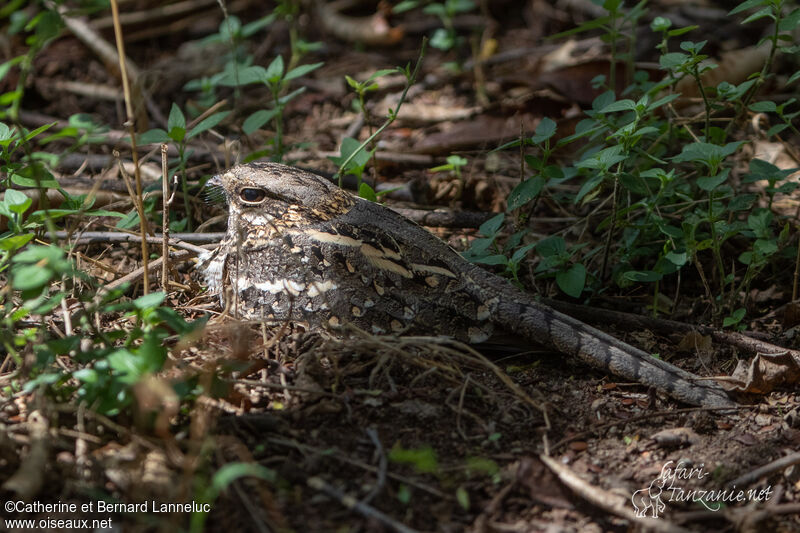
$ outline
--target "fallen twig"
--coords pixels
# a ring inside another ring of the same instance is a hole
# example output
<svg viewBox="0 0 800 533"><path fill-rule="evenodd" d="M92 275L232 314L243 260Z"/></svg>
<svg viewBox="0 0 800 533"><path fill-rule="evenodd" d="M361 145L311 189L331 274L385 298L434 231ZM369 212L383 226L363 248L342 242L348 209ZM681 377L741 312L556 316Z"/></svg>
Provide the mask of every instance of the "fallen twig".
<svg viewBox="0 0 800 533"><path fill-rule="evenodd" d="M146 266L141 267L134 271L100 288L97 293L97 299L111 291L119 288L128 283L134 283L144 278L146 271L153 271L161 266L163 258L159 258L148 262ZM192 250L182 250L173 254L173 260L179 262L183 261L198 254Z"/></svg>
<svg viewBox="0 0 800 533"><path fill-rule="evenodd" d="M397 521L379 510L344 493L334 487L319 477L314 476L307 479L308 486L323 493L336 500L347 508L352 510L393 530L402 533L416 533L417 530L412 529Z"/></svg>
<svg viewBox="0 0 800 533"><path fill-rule="evenodd" d="M689 531L662 519L636 516L635 512L629 507L630 500L622 496L602 489L583 480L570 469L555 459L546 455L538 456L542 461L559 479L565 485L575 494L591 504L603 510L631 521L649 530L664 533L689 533Z"/></svg>
<svg viewBox="0 0 800 533"><path fill-rule="evenodd" d="M89 231L81 233L77 238L72 239L70 232L64 231L57 231L54 235L58 240L73 239L69 242L76 244L128 242L137 243L141 241L141 236L137 234L133 234L114 231ZM170 239L170 245L176 247L194 251L199 253L207 250L187 243L204 243L211 244L218 243L225 234L223 233L173 233ZM163 242L163 237L159 234L152 236L147 236L148 243L153 243L158 244Z"/></svg>
<svg viewBox="0 0 800 533"><path fill-rule="evenodd" d="M729 485L733 487L743 487L748 486L760 478L789 467L790 466L800 463L800 452L794 452L792 454L782 457L755 469L733 480Z"/></svg>
<svg viewBox="0 0 800 533"><path fill-rule="evenodd" d="M622 325L627 329L640 328L665 334L698 332L703 335L707 335L717 342L733 346L751 354L766 353L778 353L787 352L800 362L800 351L778 346L765 341L759 340L741 333L721 331L712 327L700 325L693 325L671 320L654 318L625 312L594 308L543 298L543 302L559 311L584 321L589 322Z"/></svg>

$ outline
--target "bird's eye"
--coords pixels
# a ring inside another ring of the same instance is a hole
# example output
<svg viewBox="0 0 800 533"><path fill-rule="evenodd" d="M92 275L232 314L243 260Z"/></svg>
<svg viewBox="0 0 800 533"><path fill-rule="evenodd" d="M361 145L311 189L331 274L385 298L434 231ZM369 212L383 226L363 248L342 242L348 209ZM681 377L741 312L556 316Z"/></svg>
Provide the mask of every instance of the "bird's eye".
<svg viewBox="0 0 800 533"><path fill-rule="evenodd" d="M253 204L257 204L262 202L266 199L267 195L265 191L261 189L255 188L245 188L240 191L240 197L243 202Z"/></svg>

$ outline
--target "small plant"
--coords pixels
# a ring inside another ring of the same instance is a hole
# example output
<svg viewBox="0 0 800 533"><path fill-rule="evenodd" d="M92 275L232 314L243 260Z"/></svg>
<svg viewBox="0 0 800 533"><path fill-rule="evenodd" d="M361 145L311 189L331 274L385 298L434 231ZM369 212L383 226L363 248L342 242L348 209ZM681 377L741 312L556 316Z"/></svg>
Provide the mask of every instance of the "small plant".
<svg viewBox="0 0 800 533"><path fill-rule="evenodd" d="M217 33L208 36L199 43L201 47L207 47L219 44L229 45L229 51L220 58L220 64L224 66L221 72L198 79L191 80L184 85L184 91L201 91L197 103L203 109L209 108L218 101L217 88L224 86L223 81L230 78L237 79L238 71L252 65L253 57L247 53L246 39L254 36L260 31L272 24L277 16L273 13L250 23L243 25L238 17L231 15L227 16L222 22ZM239 85L234 85L237 92Z"/></svg>
<svg viewBox="0 0 800 533"><path fill-rule="evenodd" d="M178 157L170 171L170 175L178 175L183 195L186 218L188 229L192 228L192 217L191 204L189 200L188 181L186 170L188 155L186 150L187 142L196 136L216 126L227 117L230 112L224 111L211 114L188 129L184 112L173 102L168 120L168 131L158 128L150 130L138 136L137 140L138 144L163 143L174 143L178 150ZM136 224L138 220L138 213L134 210L125 224ZM146 211L152 210L156 204L153 199ZM146 200L144 207L148 207Z"/></svg>
<svg viewBox="0 0 800 533"><path fill-rule="evenodd" d="M397 72L396 69L384 69L375 72L364 81L360 82L347 75L345 77L347 83L356 93L357 99L354 103L359 111L363 114L364 121L368 125L370 137L374 132L371 114L366 104L366 95L370 92L374 91L378 89L378 85L375 80L381 77ZM376 148L374 140L369 145L370 152L373 157ZM363 169L358 175L360 184L363 173ZM375 163L373 159L373 168L376 174L377 181L377 172ZM341 149L345 149L344 142ZM350 169L346 171L350 174Z"/></svg>
<svg viewBox="0 0 800 533"><path fill-rule="evenodd" d="M460 181L463 179L461 172L462 167L466 166L469 160L457 155L451 155L446 160L446 164L437 166L430 169L433 172L452 172L455 177Z"/></svg>
<svg viewBox="0 0 800 533"><path fill-rule="evenodd" d="M431 38L431 46L445 51L451 50L461 44L462 40L458 35L455 29L453 21L458 14L472 11L476 6L474 2L470 0L446 0L443 2L434 2L424 6L423 12L437 16L441 21L444 27L436 29Z"/></svg>
<svg viewBox="0 0 800 533"><path fill-rule="evenodd" d="M221 83L233 86L240 86L255 83L261 83L268 88L272 96L272 108L260 110L253 113L245 119L242 128L245 134L251 134L268 122L272 121L275 128L275 135L273 141L272 155L275 160L281 161L286 150L283 137L284 121L283 112L286 105L294 98L305 91L306 87L301 87L287 94L285 92L290 81L305 75L319 67L324 63L318 63L302 65L286 72L283 57L277 56L266 69L260 66L251 66L241 70L236 78L228 77ZM264 152L257 152L248 156L247 161L263 156Z"/></svg>
<svg viewBox="0 0 800 533"><path fill-rule="evenodd" d="M339 186L343 186L342 177L346 174L361 170L359 175L363 175L364 168L371 154L368 154L366 158L359 154L368 146L390 125L396 120L399 112L406 98L408 91L415 83L426 51L427 39L423 38L416 64L412 70L409 63L403 68L399 67L395 70L405 76L406 83L397 104L394 109L390 109L384 123L365 140L356 147L354 147L352 140L343 140L342 147L340 151L341 156L336 160L339 167L337 174L339 178ZM367 184L361 183L359 189L367 197L374 197L376 192ZM351 164L357 157L364 161L363 165ZM348 146L344 147L346 141Z"/></svg>

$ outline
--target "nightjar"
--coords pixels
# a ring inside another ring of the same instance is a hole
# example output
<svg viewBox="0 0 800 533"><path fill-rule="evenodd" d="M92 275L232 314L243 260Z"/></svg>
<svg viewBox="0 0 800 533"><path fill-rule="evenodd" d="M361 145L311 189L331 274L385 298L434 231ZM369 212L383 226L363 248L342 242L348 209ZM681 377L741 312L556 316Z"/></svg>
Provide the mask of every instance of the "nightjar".
<svg viewBox="0 0 800 533"><path fill-rule="evenodd" d="M472 344L487 340L496 328L517 335L530 342L549 346L621 376L658 388L687 403L714 406L733 405L723 389L711 381L701 381L691 374L533 300L509 282L470 263L431 233L382 205L352 196L326 179L300 169L273 163L253 163L233 168L211 179L208 186L221 188L229 205L228 231L220 246L203 260L208 289L219 293L221 304L240 318L275 321L295 320L307 323L311 327L336 327L349 323L374 334L407 334L446 335Z"/></svg>

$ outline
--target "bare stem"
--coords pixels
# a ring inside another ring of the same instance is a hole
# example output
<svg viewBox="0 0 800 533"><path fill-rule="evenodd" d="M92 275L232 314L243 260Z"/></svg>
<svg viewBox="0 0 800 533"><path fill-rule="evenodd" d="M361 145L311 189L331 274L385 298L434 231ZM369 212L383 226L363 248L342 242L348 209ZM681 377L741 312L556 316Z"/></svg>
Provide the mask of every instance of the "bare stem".
<svg viewBox="0 0 800 533"><path fill-rule="evenodd" d="M126 109L126 123L130 136L132 158L134 165L134 171L137 200L136 204L140 221L140 231L143 238L148 232L148 225L145 217L142 193L142 187L135 136L136 132L130 87L126 69L124 45L121 25L119 19L119 12L117 0L111 0L112 14L118 55ZM142 261L144 269L143 282L143 293L148 295L149 289L148 262L149 251L147 241L144 237L141 242Z"/></svg>

